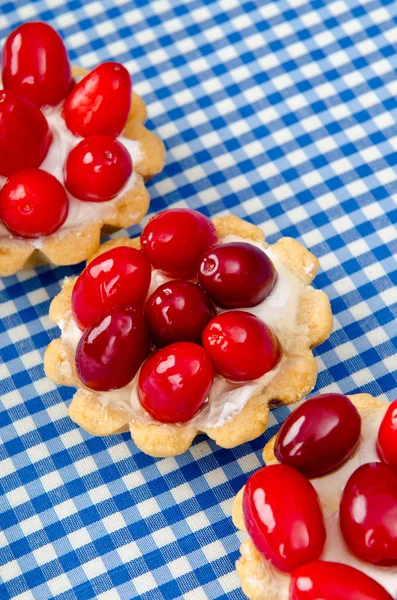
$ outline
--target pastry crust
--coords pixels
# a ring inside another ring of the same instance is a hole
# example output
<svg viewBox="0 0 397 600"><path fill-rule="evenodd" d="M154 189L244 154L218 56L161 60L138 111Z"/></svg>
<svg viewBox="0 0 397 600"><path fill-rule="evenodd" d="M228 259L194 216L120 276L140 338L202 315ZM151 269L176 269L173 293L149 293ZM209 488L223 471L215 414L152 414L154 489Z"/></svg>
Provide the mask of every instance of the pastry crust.
<svg viewBox="0 0 397 600"><path fill-rule="evenodd" d="M274 576L275 570L271 566L260 554L257 550L250 538L249 539L244 541L240 548L241 556L236 563L236 569L241 581L243 591L249 600L280 600L277 595L277 587ZM375 398L368 394L358 394L348 396L359 412L362 418L375 413L379 410L384 410L385 403ZM244 523L242 505L244 486L238 493L234 501L232 509L232 519L235 526L240 530L246 532L246 528ZM274 451L276 436L274 436L266 445L263 452L263 457L266 465L278 464ZM287 581L290 579L289 575L281 573L277 571L277 577L285 577Z"/></svg>
<svg viewBox="0 0 397 600"><path fill-rule="evenodd" d="M198 433L203 432L223 447L231 448L260 436L266 428L270 402L275 401L287 404L303 398L314 386L317 375L317 364L310 349L320 343L330 335L333 323L329 300L323 292L308 287L302 297L300 309L300 318L305 324L306 335L294 345L294 354L284 352L282 366L262 392L251 397L240 413L220 427L202 427L200 431L195 427L154 423L139 423L134 420L128 421L127 415L103 406L93 392L89 391L91 410L87 409L87 394L76 393L69 408L69 414L74 421L88 431L97 435L106 435L120 431L122 417L124 425L128 426L135 444L145 453L155 457L175 456L186 451ZM60 338L49 345L44 358L45 371L48 377L57 383L83 388L77 377L74 368L74 358L72 348ZM283 262L305 285L311 282L318 268L318 261L311 253L295 240L284 238L272 246L272 252L277 253ZM213 219L220 238L233 234L265 244L263 232L257 227L233 216ZM75 280L68 279L58 296L53 301L50 308L50 318L58 324L71 318L71 294ZM122 244L139 248L139 239L132 240L120 238L103 244L96 255ZM110 425L112 413L119 415L115 420L113 430ZM95 420L90 416L95 403ZM101 426L106 421L106 427Z"/></svg>
<svg viewBox="0 0 397 600"><path fill-rule="evenodd" d="M133 92L131 108L123 134L127 138L139 141L142 159L134 168L136 175L134 187L126 192L113 206L113 211L103 219L85 226L55 233L47 237L41 238L39 248L34 245L37 240L17 238L6 238L0 239L0 276L9 276L23 269L50 263L57 265L69 265L78 263L90 257L98 248L101 236L114 230L128 227L141 221L147 212L150 198L144 183L162 170L165 162L165 148L162 140L144 126L146 118L146 106L141 97ZM79 67L72 67L73 76L85 76L89 71Z"/></svg>

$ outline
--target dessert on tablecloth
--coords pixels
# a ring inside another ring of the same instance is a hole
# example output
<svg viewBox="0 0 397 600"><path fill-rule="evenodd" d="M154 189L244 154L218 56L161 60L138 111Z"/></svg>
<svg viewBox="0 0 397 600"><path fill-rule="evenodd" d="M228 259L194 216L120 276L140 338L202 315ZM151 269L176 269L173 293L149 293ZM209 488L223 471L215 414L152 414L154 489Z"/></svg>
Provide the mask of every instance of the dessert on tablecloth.
<svg viewBox="0 0 397 600"><path fill-rule="evenodd" d="M296 240L283 238L271 246L266 243L261 229L233 216L210 219L193 210L175 209L162 212L150 220L139 239L117 239L103 245L78 278L66 280L63 289L51 304L50 316L61 328L62 336L51 343L45 354L45 369L49 378L58 383L76 387L77 391L69 407L69 414L74 421L93 434L106 435L129 430L138 448L153 456L173 456L187 451L198 432L204 432L221 446L231 448L257 437L265 430L271 401L287 404L303 398L314 387L318 368L311 349L328 337L332 328L332 316L327 295L309 286L318 269L318 260Z"/></svg>
<svg viewBox="0 0 397 600"><path fill-rule="evenodd" d="M104 62L90 72L77 67L71 68L65 47L58 33L47 24L34 21L17 27L7 38L2 53L2 88L0 92L0 276L10 275L24 268L48 262L58 265L74 264L90 257L99 247L101 233L139 223L149 207L149 196L143 182L162 170L165 158L164 144L156 135L145 128L146 108L142 99L131 90L131 78L125 67L116 62Z"/></svg>
<svg viewBox="0 0 397 600"><path fill-rule="evenodd" d="M248 532L250 538L241 545L241 556L236 564L244 592L250 600L382 600L392 600L397 597L397 401L389 405L365 393L346 397L340 394L326 394L305 401L286 419L277 436L269 441L264 450L265 467L253 474L236 498L233 507L233 520L237 528Z"/></svg>

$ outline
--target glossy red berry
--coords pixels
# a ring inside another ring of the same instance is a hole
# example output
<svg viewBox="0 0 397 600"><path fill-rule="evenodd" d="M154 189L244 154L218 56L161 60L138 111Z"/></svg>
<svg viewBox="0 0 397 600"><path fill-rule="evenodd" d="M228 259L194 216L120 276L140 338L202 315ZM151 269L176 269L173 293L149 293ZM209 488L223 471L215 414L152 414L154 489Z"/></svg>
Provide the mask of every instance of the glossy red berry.
<svg viewBox="0 0 397 600"><path fill-rule="evenodd" d="M96 391L105 391L122 388L131 381L148 354L149 348L149 342L147 330L141 311L128 305L113 307L100 317L85 330L77 346L75 359L78 376L85 386Z"/></svg>
<svg viewBox="0 0 397 600"><path fill-rule="evenodd" d="M350 549L357 557L366 562L377 565L384 566L397 565L397 471L383 463L369 463L361 466L352 474L343 491L340 507L340 523L343 536Z"/></svg>
<svg viewBox="0 0 397 600"><path fill-rule="evenodd" d="M228 379L235 381L244 381L256 379L273 369L280 359L281 353L280 347L277 339L269 328L255 316L245 311L230 311L218 315L209 322L203 333L202 339L203 345L210 355L217 373Z"/></svg>
<svg viewBox="0 0 397 600"><path fill-rule="evenodd" d="M378 435L377 446L378 455L382 461L397 469L397 399L391 403L381 423Z"/></svg>
<svg viewBox="0 0 397 600"><path fill-rule="evenodd" d="M188 342L180 342L168 346L160 350L146 360L140 371L138 392L140 401L145 410L157 421L165 423L175 423L188 421L202 408L208 397L213 380L213 368L208 354L201 346Z"/></svg>
<svg viewBox="0 0 397 600"><path fill-rule="evenodd" d="M143 230L141 237L141 247L155 268L159 269L172 278L189 279L195 279L202 254L218 240L215 228L210 219L196 211L187 209L172 209L160 213L151 219Z"/></svg>
<svg viewBox="0 0 397 600"><path fill-rule="evenodd" d="M20 170L40 166L46 156L52 140L52 135L49 129L46 119L39 109L34 106L28 101L12 90L0 90L0 175L9 176Z"/></svg>
<svg viewBox="0 0 397 600"><path fill-rule="evenodd" d="M251 244L243 242L233 242L215 246L205 253L201 261L198 274L199 282L217 306L225 308L235 308L252 307L257 305L270 295L275 285L277 276L273 263L261 249Z"/></svg>
<svg viewBox="0 0 397 600"><path fill-rule="evenodd" d="M105 135L115 137L119 136L126 125L131 103L132 84L129 73L121 64L114 62L106 62L101 64L88 74L76 85L65 101L63 109L63 114L67 127L75 134L84 137L99 135Z"/></svg>
<svg viewBox="0 0 397 600"><path fill-rule="evenodd" d="M275 567L281 571L290 573L294 569L301 565L319 558L322 552L326 537L326 532L319 500L315 490L311 483L304 476L294 469L286 465L272 465L260 469L250 477L245 487L243 497L243 512L246 528L253 542L260 553Z"/></svg>
<svg viewBox="0 0 397 600"><path fill-rule="evenodd" d="M290 465L298 470L307 477L318 477L332 471L337 468L349 458L359 443L361 431L361 418L357 410L348 398L341 394L324 394L308 400L292 412L284 422L277 436L275 444L275 456L281 463Z"/></svg>
<svg viewBox="0 0 397 600"><path fill-rule="evenodd" d="M362 572L350 566L338 563L322 561L316 561L298 567L292 574L290 592L290 600L393 600L392 596L379 584L373 579Z"/></svg>
<svg viewBox="0 0 397 600"><path fill-rule="evenodd" d="M31 22L20 25L7 37L2 54L2 77L4 88L14 89L38 107L46 105L57 105L68 95L73 83L69 61L66 49L60 36L51 26L43 22Z"/></svg>
<svg viewBox="0 0 397 600"><path fill-rule="evenodd" d="M16 235L28 238L35 238L50 235L59 229L66 219L68 212L68 199L62 184L52 175L40 169L27 169L18 172L9 177L0 193L0 216L7 228Z"/></svg>
<svg viewBox="0 0 397 600"><path fill-rule="evenodd" d="M135 248L120 246L101 254L91 261L78 278L74 286L72 294L72 308L74 317L80 329L85 329L111 308L117 305L127 304L142 307L147 295L151 278L151 266L144 254Z"/></svg>
<svg viewBox="0 0 397 600"><path fill-rule="evenodd" d="M215 311L211 301L203 290L196 285L187 281L174 280L163 284L156 289L148 300L145 309L145 315L151 338L156 346L161 347L180 341L188 341L200 344L203 331L208 322L215 316Z"/></svg>
<svg viewBox="0 0 397 600"><path fill-rule="evenodd" d="M65 186L71 194L81 200L99 202L107 201L115 197L122 189L132 174L132 160L126 148L117 140L108 136L93 136L83 140L71 150L65 165Z"/></svg>

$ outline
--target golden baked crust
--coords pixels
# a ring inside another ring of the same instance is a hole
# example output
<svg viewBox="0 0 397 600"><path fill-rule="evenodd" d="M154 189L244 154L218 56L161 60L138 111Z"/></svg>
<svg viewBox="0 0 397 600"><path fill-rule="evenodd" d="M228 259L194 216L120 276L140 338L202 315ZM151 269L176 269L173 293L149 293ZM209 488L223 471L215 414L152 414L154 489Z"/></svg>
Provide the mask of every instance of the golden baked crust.
<svg viewBox="0 0 397 600"><path fill-rule="evenodd" d="M303 398L314 386L317 375L317 365L311 349L329 336L332 329L332 316L328 298L323 292L307 287L301 301L299 318L304 322L307 333L302 340L296 341L293 354L284 352L282 364L278 372L264 389L250 399L240 413L222 426L213 428L200 429L224 448L230 448L256 438L263 433L267 425L270 401L277 401L287 404ZM88 431L97 435L105 435L120 431L122 416L125 426L129 427L134 442L143 452L156 457L175 456L186 451L199 431L196 427L153 423L145 424L130 420L119 411L112 432L111 417L117 411L104 408L93 392L89 391L90 405L87 409L87 391L83 394L78 390L70 404L69 413L75 422ZM318 260L299 243L289 238L283 238L271 247L289 269L306 285L312 281L318 268ZM61 339L56 339L49 345L44 358L45 371L48 377L57 383L83 388L74 371L74 359L72 349ZM213 219L219 237L234 234L244 238L264 243L264 234L259 228L233 216ZM53 301L50 308L50 317L55 323L65 322L71 318L71 294L75 280L68 280L60 293ZM103 244L96 255L120 245L139 247L139 239L133 240L120 238ZM95 419L91 418L95 403Z"/></svg>
<svg viewBox="0 0 397 600"><path fill-rule="evenodd" d="M113 211L104 219L80 228L74 228L61 233L57 232L47 237L42 237L40 248L35 248L33 240L17 238L6 238L0 239L0 276L9 276L25 268L31 268L42 264L69 265L78 263L90 257L99 247L101 235L119 229L128 227L141 221L148 209L150 199L144 182L163 170L165 160L165 148L163 143L153 132L148 130L144 125L146 118L146 107L144 101L137 94L133 93L131 108L123 134L127 138L139 141L142 155L142 160L134 166L136 181L134 187L123 195L113 206ZM72 67L73 76L85 76L89 71L78 67Z"/></svg>
<svg viewBox="0 0 397 600"><path fill-rule="evenodd" d="M275 571L271 566L260 554L257 550L252 541L248 538L240 547L241 556L236 563L236 569L241 581L243 591L250 600L280 600L277 595L277 589L274 576ZM375 413L379 410L384 410L385 403L376 399L368 394L356 394L348 397L356 407L362 418ZM232 519L235 527L242 531L246 531L243 516L242 503L244 486L238 493L234 501L232 509ZM275 435L266 445L263 452L263 458L267 465L276 464L278 463L274 453L274 448L276 437ZM281 574L282 577L289 579L289 575ZM277 572L278 579L281 573Z"/></svg>

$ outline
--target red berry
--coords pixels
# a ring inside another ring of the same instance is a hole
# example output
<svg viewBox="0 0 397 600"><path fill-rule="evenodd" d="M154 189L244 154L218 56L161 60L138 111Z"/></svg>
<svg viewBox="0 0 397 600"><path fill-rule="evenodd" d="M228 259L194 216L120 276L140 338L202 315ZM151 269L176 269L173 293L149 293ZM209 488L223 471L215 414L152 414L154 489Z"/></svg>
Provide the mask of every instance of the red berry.
<svg viewBox="0 0 397 600"><path fill-rule="evenodd" d="M65 165L65 186L72 195L82 200L100 202L112 199L121 191L131 175L133 168L131 158L126 148L117 140L108 136L93 136L83 140L71 150Z"/></svg>
<svg viewBox="0 0 397 600"><path fill-rule="evenodd" d="M0 95L0 175L9 176L18 171L26 168L39 167L46 156L52 140L52 135L49 129L46 119L39 109L12 90L1 90Z"/></svg>
<svg viewBox="0 0 397 600"><path fill-rule="evenodd" d="M190 282L174 280L166 283L158 287L148 300L145 309L145 315L151 338L157 347L161 347L180 341L188 341L200 344L203 331L206 325L215 315L215 311L211 301L202 289Z"/></svg>
<svg viewBox="0 0 397 600"><path fill-rule="evenodd" d="M98 391L105 391L122 388L131 381L148 354L149 348L149 342L147 330L141 311L129 305L115 306L101 316L85 330L78 344L76 351L76 367L79 378L88 388Z"/></svg>
<svg viewBox="0 0 397 600"><path fill-rule="evenodd" d="M228 379L235 381L244 381L256 379L273 369L280 359L281 352L278 340L267 326L255 316L245 311L230 311L218 315L208 323L203 333L202 339L203 345L210 355L217 373Z"/></svg>
<svg viewBox="0 0 397 600"><path fill-rule="evenodd" d="M292 574L290 592L290 600L343 600L393 600L392 596L379 584L373 579L362 572L350 566L338 563L321 561L316 561L298 567Z"/></svg>
<svg viewBox="0 0 397 600"><path fill-rule="evenodd" d="M202 258L198 274L199 283L217 305L226 308L235 308L256 306L266 298L272 291L275 285L277 276L273 263L263 251L254 245L243 242L233 242L215 246L206 252Z"/></svg>
<svg viewBox="0 0 397 600"><path fill-rule="evenodd" d="M74 134L86 137L97 135L106 135L116 137L121 133L125 126L131 105L131 79L129 73L121 64L114 62L106 62L101 64L88 74L76 85L65 101L63 109L63 115L67 126Z"/></svg>
<svg viewBox="0 0 397 600"><path fill-rule="evenodd" d="M9 177L0 193L0 215L6 227L14 234L27 238L36 238L50 235L59 229L66 219L68 212L68 199L62 184L52 175L42 170L33 168L19 171Z"/></svg>
<svg viewBox="0 0 397 600"><path fill-rule="evenodd" d="M142 232L141 241L142 248L155 268L159 269L172 278L191 279L196 277L198 267L202 254L217 241L217 234L214 226L209 219L197 211L186 209L172 209L160 213L150 220Z"/></svg>
<svg viewBox="0 0 397 600"><path fill-rule="evenodd" d="M295 568L310 561L316 560L320 557L325 543L326 535L321 508L317 494L311 483L295 469L285 465L271 465L260 469L250 477L245 487L243 497L243 510L245 525L252 540L259 552L275 567L281 571L290 573Z"/></svg>
<svg viewBox="0 0 397 600"><path fill-rule="evenodd" d="M390 404L380 426L377 442L377 449L380 459L384 462L397 469L397 400L396 400Z"/></svg>
<svg viewBox="0 0 397 600"><path fill-rule="evenodd" d="M41 22L31 22L20 25L7 37L2 54L2 77L4 87L12 89L17 91L34 104L39 107L46 105L57 105L67 96L73 83L67 51L59 34L48 24Z"/></svg>
<svg viewBox="0 0 397 600"><path fill-rule="evenodd" d="M145 410L157 421L165 423L172 423L185 422L191 419L203 406L208 397L213 380L213 368L208 354L201 346L188 342L180 342L168 346L160 350L145 361L140 371L138 392L140 401Z"/></svg>
<svg viewBox="0 0 397 600"><path fill-rule="evenodd" d="M318 477L334 470L347 460L354 451L359 442L361 430L361 418L357 410L346 396L339 394L326 394L310 399L301 405L291 413L283 424L277 436L275 444L275 456L281 462L295 468L307 477Z"/></svg>
<svg viewBox="0 0 397 600"><path fill-rule="evenodd" d="M382 566L388 566L397 565L397 472L389 466L383 463L369 463L361 466L352 474L343 491L340 507L340 523L343 536L350 549L357 557L366 562Z"/></svg>
<svg viewBox="0 0 397 600"><path fill-rule="evenodd" d="M90 262L78 278L74 286L72 296L72 308L75 320L80 328L84 329L92 323L107 311L116 305L127 304L141 307L147 296L151 278L151 265L143 253L136 249L123 246L112 249L98 256Z"/></svg>

